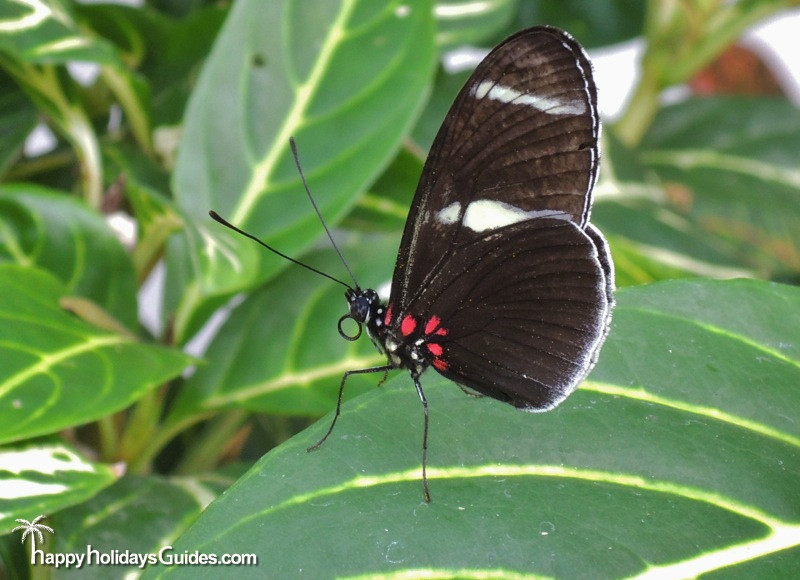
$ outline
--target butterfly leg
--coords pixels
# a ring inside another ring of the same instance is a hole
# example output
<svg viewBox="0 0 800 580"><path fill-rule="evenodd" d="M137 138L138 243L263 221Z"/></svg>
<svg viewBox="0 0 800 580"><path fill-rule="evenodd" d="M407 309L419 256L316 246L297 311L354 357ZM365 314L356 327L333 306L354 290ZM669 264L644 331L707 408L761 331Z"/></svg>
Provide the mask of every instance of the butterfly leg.
<svg viewBox="0 0 800 580"><path fill-rule="evenodd" d="M428 405L426 397L422 389L418 373L412 371L411 374L413 380L419 397L423 405L424 417L423 439L422 456L422 472L424 499L429 504L431 500L429 490L427 476L427 446L428 438L429 416Z"/></svg>
<svg viewBox="0 0 800 580"><path fill-rule="evenodd" d="M486 396L481 393L479 393L460 384L456 383L459 388L467 395L476 398L482 398Z"/></svg>
<svg viewBox="0 0 800 580"><path fill-rule="evenodd" d="M377 384L378 387L380 387L384 384L388 377L388 373L391 367L386 370L385 369L383 376L379 382Z"/></svg>
<svg viewBox="0 0 800 580"><path fill-rule="evenodd" d="M363 374L383 371L387 372L393 368L393 366L387 364L375 367L346 371L343 376L340 384L336 408L334 417L326 434L315 444L307 448L307 452L313 451L320 447L326 440L333 430L337 420L340 414L344 387L349 376L355 374Z"/></svg>

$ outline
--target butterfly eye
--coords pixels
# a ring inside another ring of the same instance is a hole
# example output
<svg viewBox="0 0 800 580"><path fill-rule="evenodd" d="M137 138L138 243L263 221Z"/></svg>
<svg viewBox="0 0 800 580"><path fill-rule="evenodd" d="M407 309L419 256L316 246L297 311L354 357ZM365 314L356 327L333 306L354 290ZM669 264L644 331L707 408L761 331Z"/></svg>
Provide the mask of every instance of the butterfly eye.
<svg viewBox="0 0 800 580"><path fill-rule="evenodd" d="M347 314L342 316L339 320L337 325L338 331L341 337L349 341L356 341L361 336L363 328L362 323L355 318L349 314ZM347 334L342 327L342 322L348 319L353 320L357 326L357 330L356 334L352 335Z"/></svg>
<svg viewBox="0 0 800 580"><path fill-rule="evenodd" d="M373 301L374 301L371 295L367 293L359 293L348 299L349 305L349 316L359 323L363 323L367 321ZM373 291L372 293L377 297L377 295Z"/></svg>

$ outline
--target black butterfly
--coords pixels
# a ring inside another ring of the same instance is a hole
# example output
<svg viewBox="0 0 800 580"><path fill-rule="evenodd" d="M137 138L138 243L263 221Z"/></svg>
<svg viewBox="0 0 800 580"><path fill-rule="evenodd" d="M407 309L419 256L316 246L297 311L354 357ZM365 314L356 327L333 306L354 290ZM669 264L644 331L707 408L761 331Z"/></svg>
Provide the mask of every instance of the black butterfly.
<svg viewBox="0 0 800 580"><path fill-rule="evenodd" d="M553 27L536 27L519 32L501 43L481 62L458 95L434 141L410 209L398 255L388 303L382 303L374 290L347 287L348 313L339 320L339 334L352 341L360 336L362 324L379 350L387 355L387 365L347 371L341 381L336 413L327 433L310 451L320 446L332 432L340 410L345 382L350 375L408 368L424 407L423 481L425 500L430 501L426 470L428 406L419 378L429 366L471 392L486 395L528 411L547 411L562 402L592 369L608 330L613 303L614 269L605 239L589 221L592 192L598 172L600 123L591 65L581 46L568 34ZM347 318L359 323L356 336L348 336L341 328Z"/></svg>

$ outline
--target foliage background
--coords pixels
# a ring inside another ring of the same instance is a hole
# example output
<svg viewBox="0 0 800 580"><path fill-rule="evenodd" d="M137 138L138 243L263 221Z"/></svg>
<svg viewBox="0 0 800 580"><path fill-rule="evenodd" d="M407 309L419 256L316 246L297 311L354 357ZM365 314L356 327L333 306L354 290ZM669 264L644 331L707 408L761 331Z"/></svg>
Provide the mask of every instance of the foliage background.
<svg viewBox="0 0 800 580"><path fill-rule="evenodd" d="M55 532L42 547L50 553L83 552L86 546L146 553L174 544L176 552L256 553L259 567L228 569L253 575L396 576L782 576L800 563L800 407L797 387L800 382L800 114L762 70L725 51L748 26L797 4L789 0L650 2L535 2L504 0L465 7L458 2L348 0L216 2L161 0L134 7L53 0L7 0L0 10L0 531L44 513ZM287 144L295 136L310 187L362 284L379 287L389 280L403 223L429 143L468 72L449 74L440 64L444 51L468 44L490 47L516 30L539 23L564 27L590 50L643 35L642 80L619 121L604 126L603 165L592 219L610 239L620 287L613 327L599 363L582 388L554 412L532 416L487 400L472 400L432 372L424 379L431 406L431 505L422 503L419 470L421 411L403 373L376 390L373 377L352 377L336 434L316 454L304 452L326 429L338 386L342 371L381 363L369 340L345 345L332 329L344 307L340 289L230 234L206 217L211 208L285 252L337 276L344 275L302 190ZM28 565L29 549L8 533L0 539L0 566L9 578L25 578L53 571ZM155 271L164 273L158 325L140 324L141 289ZM57 137L53 150L31 158L22 152L27 134L42 121ZM688 82L695 93L675 105L662 105L662 90ZM213 574L214 568L149 566L146 574ZM185 354L209 321L216 332L199 358ZM94 63L99 74L86 86L71 75L76 61ZM121 214L135 225L135 237L120 240L113 225ZM82 574L126 574L137 569L92 567Z"/></svg>

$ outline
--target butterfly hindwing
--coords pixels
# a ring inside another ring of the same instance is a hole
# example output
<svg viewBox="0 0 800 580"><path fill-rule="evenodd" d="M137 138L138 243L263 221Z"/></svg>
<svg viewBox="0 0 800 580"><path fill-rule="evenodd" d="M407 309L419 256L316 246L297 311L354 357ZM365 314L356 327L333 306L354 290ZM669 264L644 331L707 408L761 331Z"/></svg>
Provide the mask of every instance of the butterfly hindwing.
<svg viewBox="0 0 800 580"><path fill-rule="evenodd" d="M408 311L422 322L437 321L435 328L420 324L410 339L422 339L430 363L443 375L478 392L528 410L545 410L553 407L566 397L591 368L603 338L611 306L606 275L598 253L606 251L579 227L568 220L541 218L535 229L524 224L514 224L458 247L410 306Z"/></svg>

